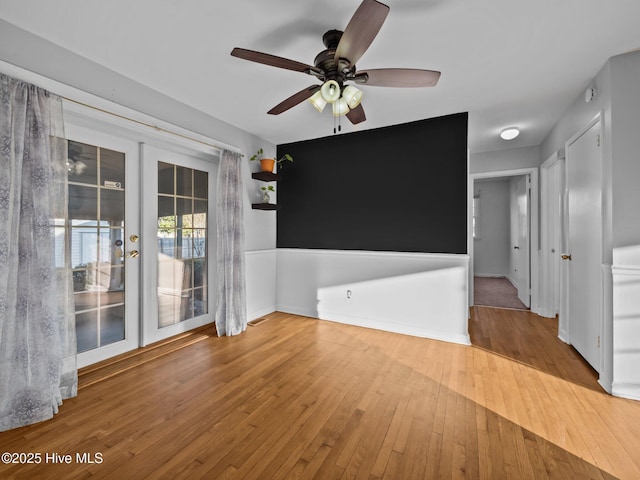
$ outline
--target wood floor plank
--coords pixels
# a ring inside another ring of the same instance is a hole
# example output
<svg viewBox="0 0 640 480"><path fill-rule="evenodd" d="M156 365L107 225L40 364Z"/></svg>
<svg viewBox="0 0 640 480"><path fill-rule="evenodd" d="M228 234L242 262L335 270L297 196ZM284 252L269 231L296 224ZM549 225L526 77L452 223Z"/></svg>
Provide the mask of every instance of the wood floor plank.
<svg viewBox="0 0 640 480"><path fill-rule="evenodd" d="M474 307L469 325L473 346L457 345L281 313L235 337L217 337L206 331L143 355L138 365L133 354L101 367L93 367L81 376L80 396L63 402L59 414L47 422L0 433L0 452L102 453L102 464L0 464L0 478L23 479L210 479L420 479L431 478L504 479L588 478L601 479L640 479L640 402L611 397L601 390L594 372L574 350L557 339L557 320L540 318L529 312Z"/></svg>

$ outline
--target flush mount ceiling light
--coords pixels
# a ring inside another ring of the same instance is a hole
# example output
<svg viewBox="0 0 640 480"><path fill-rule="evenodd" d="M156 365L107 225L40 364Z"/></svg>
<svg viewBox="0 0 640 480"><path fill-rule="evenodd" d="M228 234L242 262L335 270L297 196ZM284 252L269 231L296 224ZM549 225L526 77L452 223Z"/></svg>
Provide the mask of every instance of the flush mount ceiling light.
<svg viewBox="0 0 640 480"><path fill-rule="evenodd" d="M518 136L520 132L518 128L516 127L510 127L503 129L501 133L500 132L500 137L505 140L510 140L514 139Z"/></svg>

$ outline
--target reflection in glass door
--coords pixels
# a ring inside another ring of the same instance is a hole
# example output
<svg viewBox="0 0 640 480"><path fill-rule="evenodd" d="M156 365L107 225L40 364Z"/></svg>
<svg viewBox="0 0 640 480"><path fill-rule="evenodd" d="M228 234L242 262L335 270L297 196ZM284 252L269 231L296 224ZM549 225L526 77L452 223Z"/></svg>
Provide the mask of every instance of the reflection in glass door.
<svg viewBox="0 0 640 480"><path fill-rule="evenodd" d="M158 219L157 223L158 259L158 284L157 288L158 314L158 328L166 327L208 313L207 286L207 232L208 210L208 173L202 171L158 161Z"/></svg>
<svg viewBox="0 0 640 480"><path fill-rule="evenodd" d="M78 353L94 350L125 339L125 285L124 246L125 211L125 154L115 151L74 141L68 141L68 168L69 198L67 236L70 243L76 318L76 328Z"/></svg>

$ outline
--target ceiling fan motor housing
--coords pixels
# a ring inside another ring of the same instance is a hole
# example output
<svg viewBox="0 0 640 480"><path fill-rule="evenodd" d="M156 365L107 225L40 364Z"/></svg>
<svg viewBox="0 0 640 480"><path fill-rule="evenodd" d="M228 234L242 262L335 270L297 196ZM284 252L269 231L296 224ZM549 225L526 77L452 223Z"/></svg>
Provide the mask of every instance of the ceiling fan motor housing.
<svg viewBox="0 0 640 480"><path fill-rule="evenodd" d="M335 55L337 47L343 34L341 30L329 30L323 36L323 42L327 49L322 51L315 58L314 65L323 72L325 76L319 77L322 81L331 80L336 80L342 89L345 80L355 72L355 65L352 65L348 59L336 59Z"/></svg>

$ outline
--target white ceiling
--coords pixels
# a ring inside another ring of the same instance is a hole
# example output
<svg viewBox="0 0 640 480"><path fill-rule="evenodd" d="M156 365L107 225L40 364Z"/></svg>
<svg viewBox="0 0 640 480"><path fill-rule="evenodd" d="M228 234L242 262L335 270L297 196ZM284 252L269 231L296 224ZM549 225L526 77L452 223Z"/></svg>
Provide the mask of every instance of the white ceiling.
<svg viewBox="0 0 640 480"><path fill-rule="evenodd" d="M566 109L579 97L609 57L640 48L640 0L387 0L391 12L377 37L358 63L358 69L401 67L439 70L443 73L436 88L414 89L362 87L367 121L355 127L343 118L343 132L379 127L460 112L469 111L469 142L472 153L540 144ZM289 0L134 0L89 1L85 0L0 0L0 18L213 116L276 144L333 135L333 118L328 108L320 115L307 101L278 116L266 115L268 110L290 95L317 82L312 76L240 60L229 55L234 46L262 51L312 65L315 55L324 49L321 38L327 29L344 29L361 0L322 0L293 2ZM519 138L508 143L498 138L501 128L517 124L523 132Z"/></svg>

